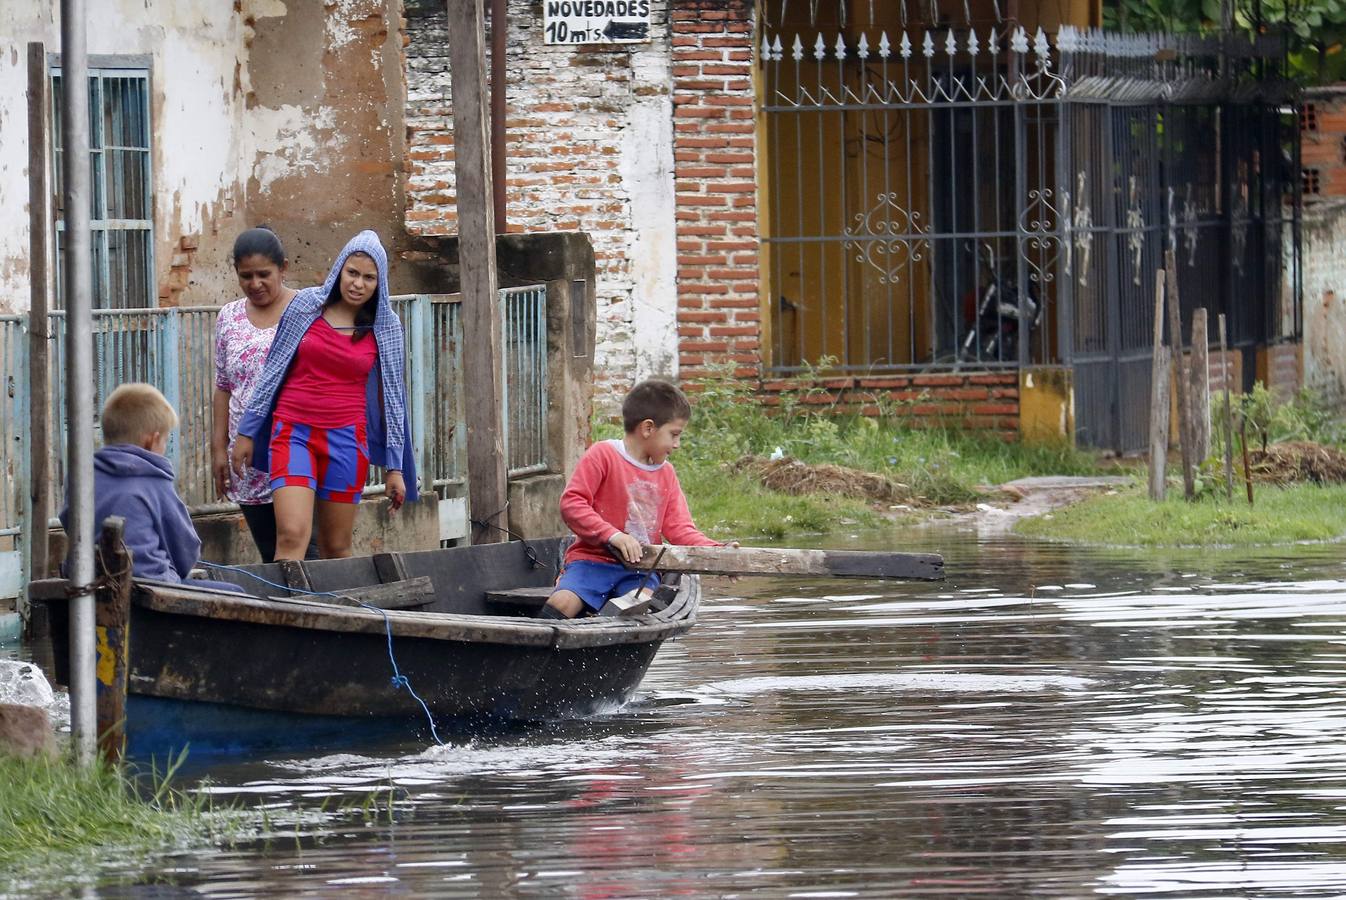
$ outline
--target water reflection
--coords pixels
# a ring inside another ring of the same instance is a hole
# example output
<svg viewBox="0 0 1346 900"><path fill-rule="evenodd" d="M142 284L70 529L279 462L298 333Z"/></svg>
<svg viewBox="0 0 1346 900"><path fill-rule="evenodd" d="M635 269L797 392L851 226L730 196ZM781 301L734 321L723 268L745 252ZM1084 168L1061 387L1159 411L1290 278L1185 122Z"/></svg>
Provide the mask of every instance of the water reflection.
<svg viewBox="0 0 1346 900"><path fill-rule="evenodd" d="M1339 896L1346 891L1346 702L1346 548L1308 545L1288 553L1210 552L1135 555L931 533L910 549L942 549L950 579L936 586L762 579L714 586L698 629L661 652L636 704L608 717L429 748L410 742L369 747L360 753L259 761L211 770L217 794L274 808L273 832L266 839L224 851L167 858L155 874L125 871L126 893L152 879L214 896L321 892L455 896L794 896L1192 894Z"/></svg>

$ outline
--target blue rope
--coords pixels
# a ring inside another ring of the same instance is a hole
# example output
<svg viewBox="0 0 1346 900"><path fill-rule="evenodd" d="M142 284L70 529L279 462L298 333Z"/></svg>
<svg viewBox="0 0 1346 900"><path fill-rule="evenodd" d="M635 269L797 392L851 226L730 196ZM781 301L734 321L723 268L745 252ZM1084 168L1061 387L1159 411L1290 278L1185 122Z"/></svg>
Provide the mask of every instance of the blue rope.
<svg viewBox="0 0 1346 900"><path fill-rule="evenodd" d="M313 596L323 596L351 600L363 608L379 612L384 620L388 654L393 673L391 683L394 688L405 688L420 705L424 712L430 727L432 737L439 746L446 746L445 742L439 737L433 716L426 703L416 692L407 677L401 674L394 655L392 642L391 623L386 610L363 602L355 598L326 591L309 591L276 583L237 566L215 563L200 559L199 564L214 569L233 571L247 576L272 587L285 591Z"/></svg>

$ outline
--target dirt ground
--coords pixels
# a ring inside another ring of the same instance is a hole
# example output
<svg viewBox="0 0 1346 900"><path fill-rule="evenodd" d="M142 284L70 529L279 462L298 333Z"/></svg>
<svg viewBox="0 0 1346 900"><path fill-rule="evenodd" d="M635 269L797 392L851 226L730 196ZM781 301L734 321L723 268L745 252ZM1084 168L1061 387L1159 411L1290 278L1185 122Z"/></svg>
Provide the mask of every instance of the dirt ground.
<svg viewBox="0 0 1346 900"><path fill-rule="evenodd" d="M988 490L983 500L974 504L953 508L932 506L913 494L908 486L879 474L830 464L813 465L788 457L777 459L749 456L737 461L735 469L752 475L767 488L787 494L832 493L864 500L886 511L896 520L905 520L914 514L932 515L943 520L967 521L983 532L992 533L1007 530L1019 519L1037 515L1077 501L1090 493L1116 489L1130 480L1125 476L1051 476L1022 478Z"/></svg>
<svg viewBox="0 0 1346 900"><path fill-rule="evenodd" d="M1020 519L1039 515L1079 501L1090 494L1116 490L1132 481L1128 476L1042 476L1023 478L1000 485L997 494L985 501L977 504L975 510L954 515L967 518L983 535L1007 531Z"/></svg>

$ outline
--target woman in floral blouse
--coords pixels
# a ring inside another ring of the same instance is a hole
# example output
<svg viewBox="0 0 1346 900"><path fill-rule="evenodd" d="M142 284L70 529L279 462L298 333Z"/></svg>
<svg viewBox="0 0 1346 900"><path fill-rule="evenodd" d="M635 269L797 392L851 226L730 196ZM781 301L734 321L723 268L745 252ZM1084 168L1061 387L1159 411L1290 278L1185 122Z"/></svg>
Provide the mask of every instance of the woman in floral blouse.
<svg viewBox="0 0 1346 900"><path fill-rule="evenodd" d="M240 474L230 472L229 456L236 439L239 422L274 337L280 316L297 292L283 284L287 261L281 242L275 233L265 227L249 229L238 236L233 249L234 265L244 296L222 307L216 323L216 387L213 401L212 468L217 496L238 503L264 563L275 559L276 525L269 474L248 467Z"/></svg>

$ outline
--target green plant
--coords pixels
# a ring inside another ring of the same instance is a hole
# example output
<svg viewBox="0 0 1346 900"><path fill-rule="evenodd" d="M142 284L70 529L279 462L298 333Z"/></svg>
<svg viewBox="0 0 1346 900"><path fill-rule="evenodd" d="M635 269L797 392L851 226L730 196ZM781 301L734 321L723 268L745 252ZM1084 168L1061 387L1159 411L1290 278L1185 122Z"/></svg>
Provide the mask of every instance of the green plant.
<svg viewBox="0 0 1346 900"><path fill-rule="evenodd" d="M1279 32L1286 36L1286 58L1288 74L1297 79L1322 83L1340 81L1346 73L1346 66L1341 49L1346 33L1346 0L1227 0L1234 33L1245 40L1250 36ZM1103 24L1106 29L1132 32L1163 31L1184 33L1215 34L1222 28L1222 0L1106 0L1103 6Z"/></svg>
<svg viewBox="0 0 1346 900"><path fill-rule="evenodd" d="M71 871L90 870L94 859L115 855L146 855L176 846L228 842L253 828L254 816L232 807L216 807L209 792L186 793L171 786L171 780L183 761L183 754L170 760L165 771L140 772L99 761L83 766L66 757L54 760L0 757L0 863L0 892L23 881L65 878Z"/></svg>
<svg viewBox="0 0 1346 900"><path fill-rule="evenodd" d="M1305 387L1287 400L1281 400L1259 381L1249 393L1233 395L1231 399L1232 430L1235 435L1234 453L1238 453L1237 435L1241 421L1246 422L1250 447L1255 441L1264 452L1270 443L1289 440L1306 441L1346 447L1346 421L1337 407L1320 391ZM1212 451L1215 457L1221 457L1225 432L1224 400L1221 395L1211 395Z"/></svg>

